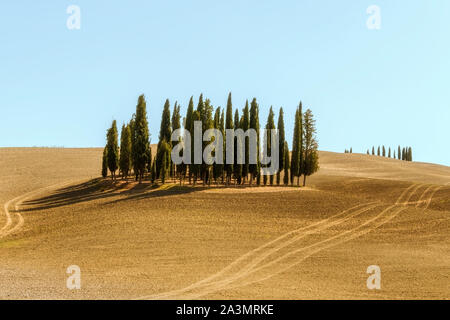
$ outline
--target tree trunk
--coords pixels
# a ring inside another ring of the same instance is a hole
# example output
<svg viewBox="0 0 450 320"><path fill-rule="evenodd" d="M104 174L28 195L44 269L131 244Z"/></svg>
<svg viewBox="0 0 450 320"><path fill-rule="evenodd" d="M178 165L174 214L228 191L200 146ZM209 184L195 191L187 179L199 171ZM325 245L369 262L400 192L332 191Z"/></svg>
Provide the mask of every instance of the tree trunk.
<svg viewBox="0 0 450 320"><path fill-rule="evenodd" d="M304 188L306 185L306 175L304 175L304 179L303 184Z"/></svg>

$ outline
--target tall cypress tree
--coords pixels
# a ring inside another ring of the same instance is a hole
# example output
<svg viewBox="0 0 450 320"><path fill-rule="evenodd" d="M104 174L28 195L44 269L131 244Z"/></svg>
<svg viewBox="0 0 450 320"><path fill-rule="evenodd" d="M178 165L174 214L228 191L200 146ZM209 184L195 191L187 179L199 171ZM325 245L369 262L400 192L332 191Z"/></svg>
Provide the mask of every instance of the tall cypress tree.
<svg viewBox="0 0 450 320"><path fill-rule="evenodd" d="M225 129L234 129L233 119L232 100L231 91L228 96L226 111L226 118ZM225 164L226 178L226 183L229 184L231 179L231 176L233 172L233 164L229 164L227 163ZM226 138L225 136L225 140L226 142Z"/></svg>
<svg viewBox="0 0 450 320"><path fill-rule="evenodd" d="M409 147L408 150L408 159L409 161L413 161L412 151L412 147Z"/></svg>
<svg viewBox="0 0 450 320"><path fill-rule="evenodd" d="M249 167L249 173L251 174L250 183L251 184L252 184L255 177L258 179L260 171L259 150L259 144L260 146L259 139L260 128L259 125L259 107L256 98L253 98L253 99L250 106L250 128L255 130L256 131L257 139L256 162L255 164L250 164Z"/></svg>
<svg viewBox="0 0 450 320"><path fill-rule="evenodd" d="M384 144L382 147L382 156L385 157L386 157L386 150Z"/></svg>
<svg viewBox="0 0 450 320"><path fill-rule="evenodd" d="M196 185L196 184L200 171L201 164L198 164L192 163L191 167L194 181L194 185ZM193 122L193 124L191 125L194 126L195 121L201 121L200 114L197 110L193 112L193 118L192 116ZM192 133L194 129L192 126L192 128ZM194 143L191 144L194 145Z"/></svg>
<svg viewBox="0 0 450 320"><path fill-rule="evenodd" d="M213 107L209 99L206 99L204 105L203 113L202 118L202 128L204 134L207 130L214 128L213 115L212 117ZM210 180L212 175L211 173L212 169L212 165L207 164L205 161L201 161L203 162L202 166L202 170L203 184L205 185L206 183L210 184ZM211 142L205 141L204 140L203 144L203 148L202 150L206 149L204 148Z"/></svg>
<svg viewBox="0 0 450 320"><path fill-rule="evenodd" d="M234 157L233 172L236 184L241 184L242 172L242 164L238 164L237 159L238 161L238 145L239 145L237 137L235 137L234 140ZM240 120L239 113L238 109L235 110L234 121L234 126L235 130L240 128Z"/></svg>
<svg viewBox="0 0 450 320"><path fill-rule="evenodd" d="M116 177L115 172L118 169L119 159L118 133L117 129L116 120L113 120L111 128L108 130L107 137L107 149L108 167L112 175L112 179L116 181Z"/></svg>
<svg viewBox="0 0 450 320"><path fill-rule="evenodd" d="M160 130L159 135L159 140L157 148L156 161L156 169L159 175L162 171L163 161L167 151L170 155L171 147L171 124L170 107L170 103L168 99L166 99L161 118ZM166 145L163 146L163 142L167 142L168 150L166 150ZM168 165L170 168L170 162L169 163L166 158L166 166Z"/></svg>
<svg viewBox="0 0 450 320"><path fill-rule="evenodd" d="M293 141L291 163L290 167L291 171L291 184L294 184L294 177L297 177L297 185L299 185L299 180L302 173L303 165L302 167L303 159L303 137L302 130L303 132L302 115L302 104L300 103L298 108L296 109L295 118L293 137Z"/></svg>
<svg viewBox="0 0 450 320"><path fill-rule="evenodd" d="M381 150L379 145L377 151L377 156L381 156Z"/></svg>
<svg viewBox="0 0 450 320"><path fill-rule="evenodd" d="M398 160L401 160L401 149L399 144L398 149L398 153L397 154Z"/></svg>
<svg viewBox="0 0 450 320"><path fill-rule="evenodd" d="M172 122L171 120L172 128L172 133L176 130L181 128L181 122L180 107L176 101L175 103L172 115ZM180 184L181 182L181 177L183 166L181 163L178 167L172 162L170 163L171 171L171 175L175 177L176 174L180 176ZM173 148L180 142L178 141L173 141L172 144L172 148Z"/></svg>
<svg viewBox="0 0 450 320"><path fill-rule="evenodd" d="M318 142L317 143L316 132L315 121L311 110L309 108L304 115L304 142L305 162L302 174L304 175L303 187L306 185L306 177L311 175L318 171L319 167Z"/></svg>
<svg viewBox="0 0 450 320"><path fill-rule="evenodd" d="M106 145L103 151L102 164L102 177L105 178L107 177L108 171L108 164L107 151L107 147Z"/></svg>
<svg viewBox="0 0 450 320"><path fill-rule="evenodd" d="M138 99L135 116L133 128L134 136L134 140L132 144L133 164L135 169L135 173L139 179L139 183L141 183L143 178L146 166L148 162L149 151L150 145L148 124L146 108L146 103L144 95L140 95Z"/></svg>
<svg viewBox="0 0 450 320"><path fill-rule="evenodd" d="M284 169L285 163L285 159L284 148L286 144L285 143L285 137L284 118L284 114L282 106L279 111L278 121L277 125L279 142L279 169L277 175L277 185L280 185L280 174Z"/></svg>
<svg viewBox="0 0 450 320"><path fill-rule="evenodd" d="M372 150L372 155L375 155L375 148L373 145Z"/></svg>
<svg viewBox="0 0 450 320"><path fill-rule="evenodd" d="M222 138L223 136L223 127L221 121L221 108L217 107L215 112L214 119L214 128L218 130L222 133ZM214 163L213 168L213 176L216 184L218 179L222 176L223 172L223 164L221 163ZM216 155L217 150L215 150L213 155ZM223 144L222 147L223 148ZM223 149L222 150L223 153Z"/></svg>
<svg viewBox="0 0 450 320"><path fill-rule="evenodd" d="M189 133L191 136L191 155L189 169L189 176L188 180L190 185L191 183L193 168L193 153L194 151L193 134L194 125L193 120L193 115L194 109L193 96L191 96L188 106L185 121L185 129L190 132ZM188 134L187 131L186 134Z"/></svg>
<svg viewBox="0 0 450 320"><path fill-rule="evenodd" d="M388 157L391 158L391 147L389 147L388 153Z"/></svg>
<svg viewBox="0 0 450 320"><path fill-rule="evenodd" d="M289 150L287 142L285 140L283 149L284 151L284 172L283 181L286 186L289 184L289 168L290 164L289 157Z"/></svg>
<svg viewBox="0 0 450 320"><path fill-rule="evenodd" d="M131 134L130 127L128 126L122 125L121 134L120 157L119 164L121 174L122 172L122 177L126 179L128 176L130 168L131 162Z"/></svg>
<svg viewBox="0 0 450 320"><path fill-rule="evenodd" d="M243 182L245 183L248 177L249 171L249 138L245 137L244 145L245 147L245 159L244 164L242 167L242 172ZM248 100L246 100L246 103L244 108L242 111L242 121L241 128L245 133L250 127L250 120L249 107Z"/></svg>
<svg viewBox="0 0 450 320"><path fill-rule="evenodd" d="M265 138L265 142L267 150L267 156L272 156L272 148L271 131L269 130L275 129L274 116L274 114L272 106L271 106L269 110L269 113L266 125L265 127L266 133L264 136ZM269 175L269 181L270 185L273 185L273 175ZM264 185L266 185L267 181L267 175L264 175ZM267 164L266 167L268 166Z"/></svg>

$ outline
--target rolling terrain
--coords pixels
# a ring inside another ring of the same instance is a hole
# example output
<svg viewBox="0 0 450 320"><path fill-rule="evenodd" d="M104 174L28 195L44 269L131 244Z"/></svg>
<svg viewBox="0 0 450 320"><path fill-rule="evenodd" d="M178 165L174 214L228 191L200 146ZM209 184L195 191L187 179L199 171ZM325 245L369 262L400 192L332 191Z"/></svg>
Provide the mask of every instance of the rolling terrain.
<svg viewBox="0 0 450 320"><path fill-rule="evenodd" d="M367 155L320 152L320 171L308 179L306 188L269 186L263 187L179 186L176 182L154 188L147 180L141 186L130 180L113 182L99 178L102 149L3 148L0 154L0 299L301 299L448 299L450 295L450 168L438 165L403 161ZM76 264L81 268L82 290L68 290L66 286L66 268ZM368 290L366 286L366 268L377 264L381 269L381 290Z"/></svg>

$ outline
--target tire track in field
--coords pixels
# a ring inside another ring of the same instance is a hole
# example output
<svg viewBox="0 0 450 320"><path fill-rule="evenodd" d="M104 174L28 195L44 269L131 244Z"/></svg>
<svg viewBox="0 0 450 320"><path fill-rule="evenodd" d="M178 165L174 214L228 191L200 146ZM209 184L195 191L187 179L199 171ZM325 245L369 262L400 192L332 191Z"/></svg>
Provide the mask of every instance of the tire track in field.
<svg viewBox="0 0 450 320"><path fill-rule="evenodd" d="M220 272L207 278L182 289L174 290L159 294L146 296L138 299L162 299L188 293L188 297L195 298L209 293L228 288L230 283L248 276L289 256L292 255L290 252L270 262L256 268L256 265L272 254L297 241L305 236L301 235L284 241L276 247L264 251L258 255L240 270L222 280L212 281L223 275L233 267L237 265L248 257L291 235L312 227L312 225L289 232L266 244L251 251L238 259ZM346 234L350 232L354 232L360 227L374 221L391 209L400 205L404 205L409 201L412 196L422 185L413 184L402 192L395 204L386 209L374 218L361 225L357 228L347 231L341 234ZM321 225L332 219L345 214L359 207L361 209L348 215L351 216L357 216L356 212L362 213L375 208L374 203L370 203L354 207L329 218L314 224L314 226ZM349 219L345 217L334 222L329 222L315 231L307 233L312 234L343 222ZM193 296L189 296L188 292L197 289L201 291ZM327 239L314 244L313 246L335 239L337 236ZM406 201L401 202L410 190L411 191ZM280 272L274 272L270 277ZM296 253L303 248L293 251ZM254 282L262 281L261 279Z"/></svg>
<svg viewBox="0 0 450 320"><path fill-rule="evenodd" d="M65 187L72 184L78 181L70 181L49 186L45 187L26 193L6 202L3 209L7 220L5 224L0 231L0 239L1 239L11 234L16 232L22 228L24 224L24 219L20 212L20 208L23 202L28 199L35 196L52 189ZM12 215L9 209L10 206L14 206L14 210L13 213L15 214L17 222L15 225L11 227L13 223Z"/></svg>
<svg viewBox="0 0 450 320"><path fill-rule="evenodd" d="M373 231L391 220L401 212L407 209L406 205L410 199L422 185L413 186L404 191L412 190L405 201L400 201L404 194L400 196L396 204L390 206L374 217L354 228L340 233L334 236L307 246L305 246L289 252L284 255L249 272L245 276L249 276L263 269L274 265L278 262L288 262L286 259L306 250L306 254L294 260L294 262L288 263L283 266L276 268L274 271L267 274L263 274L253 280L247 281L243 281L234 285L227 285L239 279L227 279L219 283L210 283L209 289L205 289L196 294L189 294L182 297L184 299L195 299L211 293L226 289L232 289L244 286L263 281L288 270L318 252L352 240ZM382 218L380 222L376 222L380 218ZM309 248L313 251L308 252ZM371 226L374 221L375 225ZM358 230L367 227L366 229ZM338 240L333 242L336 238ZM391 210L396 208L396 210Z"/></svg>

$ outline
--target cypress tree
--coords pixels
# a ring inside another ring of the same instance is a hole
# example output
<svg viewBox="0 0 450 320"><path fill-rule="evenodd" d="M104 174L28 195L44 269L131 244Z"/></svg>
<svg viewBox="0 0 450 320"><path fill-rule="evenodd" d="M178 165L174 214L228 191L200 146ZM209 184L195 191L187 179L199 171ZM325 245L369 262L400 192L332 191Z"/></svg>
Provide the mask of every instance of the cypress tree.
<svg viewBox="0 0 450 320"><path fill-rule="evenodd" d="M409 161L413 161L412 151L412 147L409 147L408 152L408 159Z"/></svg>
<svg viewBox="0 0 450 320"><path fill-rule="evenodd" d="M405 148L402 148L402 160L406 160L406 153Z"/></svg>
<svg viewBox="0 0 450 320"><path fill-rule="evenodd" d="M151 167L151 183L154 184L157 176L155 161L153 161Z"/></svg>
<svg viewBox="0 0 450 320"><path fill-rule="evenodd" d="M294 184L294 177L297 177L297 185L299 185L299 180L302 173L303 151L303 141L302 132L303 128L302 119L301 112L302 114L302 105L300 101L299 107L296 109L295 118L293 137L292 153L290 169L291 173L291 184Z"/></svg>
<svg viewBox="0 0 450 320"><path fill-rule="evenodd" d="M386 157L386 150L384 144L382 147L382 156L385 157Z"/></svg>
<svg viewBox="0 0 450 320"><path fill-rule="evenodd" d="M244 164L242 167L242 175L244 182L243 180L244 184L248 178L249 170L249 138L245 137L245 143L244 141L245 149L245 159ZM246 103L244 109L243 109L241 129L245 132L250 128L250 120L249 107L248 100L246 100Z"/></svg>
<svg viewBox="0 0 450 320"><path fill-rule="evenodd" d="M139 179L139 183L143 182L142 181L146 166L148 164L149 148L150 148L149 135L146 107L146 103L144 95L140 95L138 99L133 127L134 137L132 144L133 164L135 169L135 173Z"/></svg>
<svg viewBox="0 0 450 320"><path fill-rule="evenodd" d="M375 155L375 149L373 145L372 150L372 155Z"/></svg>
<svg viewBox="0 0 450 320"><path fill-rule="evenodd" d="M389 147L388 156L390 159L391 157L391 147Z"/></svg>
<svg viewBox="0 0 450 320"><path fill-rule="evenodd" d="M169 155L171 148L171 124L170 107L170 103L168 99L166 99L163 110L161 118L160 130L159 135L159 140L157 148L157 152L155 162L156 160L156 170L159 175L162 171L163 162L166 152L167 152L165 143L163 146L164 141L169 148ZM166 166L171 164L166 160Z"/></svg>
<svg viewBox="0 0 450 320"><path fill-rule="evenodd" d="M306 184L306 177L311 175L318 171L319 166L318 143L316 137L316 132L315 121L311 110L309 108L304 115L304 140L305 164L303 170L304 177L303 186L307 185Z"/></svg>
<svg viewBox="0 0 450 320"><path fill-rule="evenodd" d="M210 129L214 128L213 116L212 115L213 107L209 99L206 99L204 105L202 121L202 127L203 133ZM203 162L202 166L203 184L205 185L206 183L210 184L212 165L207 164L206 162L202 161ZM203 144L203 148L202 150L206 149L204 148L211 142L205 141L204 140Z"/></svg>
<svg viewBox="0 0 450 320"><path fill-rule="evenodd" d="M131 134L130 127L128 126L122 125L121 134L120 157L119 164L121 174L122 172L122 177L126 179L128 176L130 168L131 162Z"/></svg>
<svg viewBox="0 0 450 320"><path fill-rule="evenodd" d="M107 149L108 167L112 175L112 179L116 181L116 177L115 172L118 168L119 162L119 156L118 135L116 121L117 120L113 120L111 128L108 130L107 137Z"/></svg>
<svg viewBox="0 0 450 320"><path fill-rule="evenodd" d="M369 150L368 148L367 151L367 155L370 155Z"/></svg>
<svg viewBox="0 0 450 320"><path fill-rule="evenodd" d="M285 140L283 149L284 151L284 172L283 181L286 186L289 184L289 168L290 164L289 157L289 150L287 142Z"/></svg>
<svg viewBox="0 0 450 320"><path fill-rule="evenodd" d="M352 148L351 146L349 153L352 153Z"/></svg>
<svg viewBox="0 0 450 320"><path fill-rule="evenodd" d="M238 140L236 136L234 139L234 158L233 171L236 185L237 184L241 184L242 172L242 164L238 164L237 159L238 161ZM235 130L240 128L240 120L239 113L238 109L235 110L234 121L234 126Z"/></svg>
<svg viewBox="0 0 450 320"><path fill-rule="evenodd" d="M398 160L401 160L401 149L399 144L398 149L398 153L397 154Z"/></svg>
<svg viewBox="0 0 450 320"><path fill-rule="evenodd" d="M226 120L225 129L234 129L233 119L232 100L231 91L228 96L226 111ZM227 164L229 163L225 164L226 178L226 183L229 184L231 179L231 176L233 172L233 164ZM225 138L224 136L225 140L226 142L226 136Z"/></svg>
<svg viewBox="0 0 450 320"><path fill-rule="evenodd" d="M200 172L200 168L201 164L196 164L194 163L191 165L192 169L192 173L194 177L194 184L195 186ZM197 110L193 112L193 115L192 120L193 118L193 123L196 121L201 121L200 114ZM190 143L193 145L194 145L194 143ZM193 133L193 129L192 127L192 131Z"/></svg>
<svg viewBox="0 0 450 320"><path fill-rule="evenodd" d="M172 133L176 130L181 128L181 122L180 107L177 102L175 102L174 109L172 115L172 122L171 120L172 128ZM180 184L181 182L181 176L183 168L183 166L181 163L178 167L172 162L170 163L171 169L171 175L174 176L176 174L180 176ZM172 144L172 148L174 148L181 141L173 141Z"/></svg>
<svg viewBox="0 0 450 320"><path fill-rule="evenodd" d="M190 185L191 183L193 168L193 159L194 145L192 140L193 131L194 127L193 118L194 107L193 100L193 96L191 96L188 106L185 121L185 129L188 130L191 135L191 157L189 166L189 176L188 180Z"/></svg>
<svg viewBox="0 0 450 320"><path fill-rule="evenodd" d="M107 152L107 148L106 145L103 151L102 164L102 177L105 178L107 177L108 171L108 163Z"/></svg>
<svg viewBox="0 0 450 320"><path fill-rule="evenodd" d="M381 150L379 145L377 151L377 156L381 156Z"/></svg>
<svg viewBox="0 0 450 320"><path fill-rule="evenodd" d="M258 179L260 171L259 150L260 150L259 145L260 145L259 136L260 132L259 121L259 107L256 98L253 98L253 99L250 106L250 128L255 130L256 132L257 137L256 160L256 164L250 164L249 167L249 172L251 176L250 179L250 184L252 184L255 177Z"/></svg>
<svg viewBox="0 0 450 320"><path fill-rule="evenodd" d="M217 107L215 112L214 119L214 128L219 130L222 134L222 138L223 136L223 127L221 121L221 108ZM213 166L213 175L215 183L217 184L217 180L222 176L223 172L223 164L218 163L214 163ZM215 150L214 154L216 155L217 150ZM223 149L223 144L222 147Z"/></svg>
<svg viewBox="0 0 450 320"><path fill-rule="evenodd" d="M264 136L265 138L265 143L267 150L267 156L272 156L272 150L271 131L269 130L275 129L274 117L274 113L272 107L272 105L269 110L269 113L266 125L265 127L266 133ZM269 175L269 181L270 185L273 185L273 175ZM267 181L267 175L264 175L263 179L264 181L264 185L266 185ZM266 167L269 165L265 165Z"/></svg>
<svg viewBox="0 0 450 320"><path fill-rule="evenodd" d="M281 171L285 170L284 169L285 163L285 154L284 149L286 144L285 143L285 138L284 117L284 112L282 106L279 111L278 121L277 125L279 141L279 169L277 175L277 185L280 185L280 177Z"/></svg>

